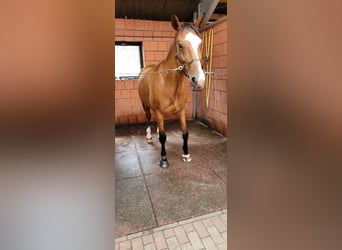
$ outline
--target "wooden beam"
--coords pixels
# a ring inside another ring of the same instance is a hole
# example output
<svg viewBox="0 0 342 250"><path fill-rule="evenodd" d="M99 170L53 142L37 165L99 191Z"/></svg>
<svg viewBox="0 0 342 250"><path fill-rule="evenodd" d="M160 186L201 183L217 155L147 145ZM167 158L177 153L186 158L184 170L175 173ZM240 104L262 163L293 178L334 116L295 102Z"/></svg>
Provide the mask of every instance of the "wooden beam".
<svg viewBox="0 0 342 250"><path fill-rule="evenodd" d="M199 16L200 16L203 14L205 14L204 18L200 27L204 27L209 20L214 11L216 7L219 2L219 0L203 0L201 3L200 7L200 11Z"/></svg>
<svg viewBox="0 0 342 250"><path fill-rule="evenodd" d="M213 13L210 18L209 20L217 20L221 18L222 17L226 16L226 14Z"/></svg>

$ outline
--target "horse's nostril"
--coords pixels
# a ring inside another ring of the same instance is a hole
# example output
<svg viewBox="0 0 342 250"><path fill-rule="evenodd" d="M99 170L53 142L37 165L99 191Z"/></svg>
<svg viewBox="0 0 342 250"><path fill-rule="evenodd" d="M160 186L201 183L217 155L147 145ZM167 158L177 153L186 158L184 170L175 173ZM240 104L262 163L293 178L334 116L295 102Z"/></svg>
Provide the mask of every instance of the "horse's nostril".
<svg viewBox="0 0 342 250"><path fill-rule="evenodd" d="M196 78L194 77L192 77L192 82L195 83L196 83Z"/></svg>

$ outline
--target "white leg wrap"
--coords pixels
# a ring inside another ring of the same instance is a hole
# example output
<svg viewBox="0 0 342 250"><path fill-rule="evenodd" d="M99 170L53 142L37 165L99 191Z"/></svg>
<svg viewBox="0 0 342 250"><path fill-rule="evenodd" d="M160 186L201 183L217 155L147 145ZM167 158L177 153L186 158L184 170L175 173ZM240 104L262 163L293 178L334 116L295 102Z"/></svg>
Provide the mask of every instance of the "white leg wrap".
<svg viewBox="0 0 342 250"><path fill-rule="evenodd" d="M159 138L159 127L157 125L157 127L156 134L157 132L156 138Z"/></svg>
<svg viewBox="0 0 342 250"><path fill-rule="evenodd" d="M151 129L149 125L146 130L146 139L147 141L151 141L152 140Z"/></svg>
<svg viewBox="0 0 342 250"><path fill-rule="evenodd" d="M183 153L182 157L184 162L190 162L192 160L190 154L184 155Z"/></svg>

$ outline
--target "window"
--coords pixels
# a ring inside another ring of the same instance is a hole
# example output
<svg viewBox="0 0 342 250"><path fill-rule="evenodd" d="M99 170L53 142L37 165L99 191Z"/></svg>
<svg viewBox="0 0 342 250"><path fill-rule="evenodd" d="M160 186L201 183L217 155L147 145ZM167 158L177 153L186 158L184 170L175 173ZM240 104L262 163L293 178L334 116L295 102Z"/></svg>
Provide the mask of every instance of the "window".
<svg viewBox="0 0 342 250"><path fill-rule="evenodd" d="M133 79L137 79L142 68L143 68L142 51L142 43L132 42L115 42L115 80Z"/></svg>

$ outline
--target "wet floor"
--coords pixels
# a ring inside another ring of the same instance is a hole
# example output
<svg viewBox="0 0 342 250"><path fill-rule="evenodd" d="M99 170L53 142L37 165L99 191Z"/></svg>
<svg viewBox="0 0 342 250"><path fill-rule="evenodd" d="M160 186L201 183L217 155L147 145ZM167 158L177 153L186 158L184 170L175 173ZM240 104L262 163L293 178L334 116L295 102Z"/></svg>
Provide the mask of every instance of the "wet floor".
<svg viewBox="0 0 342 250"><path fill-rule="evenodd" d="M188 121L189 133L189 152L193 160L187 164L182 161L182 137L178 122L166 122L165 127L167 136L166 149L168 159L170 166L166 169L159 168L160 152L160 144L156 134L155 126L152 126L153 136L153 143L149 144L145 139L145 125L129 125L116 127L115 148L116 188L115 195L115 205L116 209L115 220L115 238L119 237L186 219L211 212L221 210L227 207L227 148L226 143L228 139L197 121Z"/></svg>

